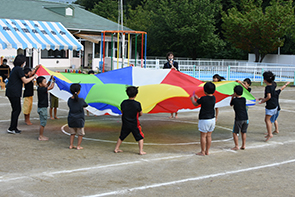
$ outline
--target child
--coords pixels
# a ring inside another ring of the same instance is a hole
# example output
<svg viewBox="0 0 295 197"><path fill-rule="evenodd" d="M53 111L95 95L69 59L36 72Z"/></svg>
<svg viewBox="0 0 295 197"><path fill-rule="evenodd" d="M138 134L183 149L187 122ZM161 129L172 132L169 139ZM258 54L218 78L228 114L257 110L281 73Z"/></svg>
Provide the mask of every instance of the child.
<svg viewBox="0 0 295 197"><path fill-rule="evenodd" d="M287 85L289 85L290 82L287 82L286 84L279 89L274 92L276 92L276 96L278 103L278 110L276 114L272 116L270 120L272 124L273 122L275 127L275 132L274 130L273 134L277 134L279 133L278 126L277 118L278 118L280 111L281 107L280 109L279 100L279 95L281 92L281 91L285 89ZM275 81L274 84L274 85L276 89L277 85Z"/></svg>
<svg viewBox="0 0 295 197"><path fill-rule="evenodd" d="M140 121L139 123L138 117L142 115L142 111L141 104L138 102L134 100L136 96L138 93L138 87L130 86L126 89L127 96L128 94L129 99L124 100L121 104L122 120L122 124L120 136L117 142L114 152L116 153L123 152L123 151L119 149L122 142L128 135L129 135L131 131L136 141L138 141L139 149L139 154L142 155L146 154L146 152L143 152L143 143L144 135L141 130Z"/></svg>
<svg viewBox="0 0 295 197"><path fill-rule="evenodd" d="M211 82L207 82L204 86L204 93L207 95L200 98L196 95L192 95L191 100L194 105L197 106L201 103L201 107L199 115L199 119L198 128L200 132L200 134L201 152L197 153L197 155L206 156L204 155L209 155L209 149L211 145L211 135L214 130L215 126L215 113L214 109L216 100L214 95L213 94L215 91L215 85Z"/></svg>
<svg viewBox="0 0 295 197"><path fill-rule="evenodd" d="M76 83L75 83L70 86L70 90L73 96L69 98L67 103L70 110L69 109L68 118L68 124L71 136L70 137L70 144L69 148L71 149L76 148L80 150L84 148L80 146L82 141L83 135L85 135L84 128L85 120L84 109L82 109L88 106L88 105L83 98L79 98L78 96L80 92L81 86L80 84ZM73 146L74 139L76 134L78 134L78 140L77 147Z"/></svg>
<svg viewBox="0 0 295 197"><path fill-rule="evenodd" d="M37 90L38 98L38 109L37 111L39 115L40 119L40 123L39 136L38 140L43 141L45 141L49 139L49 138L44 136L43 134L45 126L46 126L48 113L47 111L48 105L48 90L49 90L53 89L54 85L54 80L51 84L51 82L53 78L53 74L47 84L46 81L45 77L41 76L37 78L37 82L38 86Z"/></svg>
<svg viewBox="0 0 295 197"><path fill-rule="evenodd" d="M57 110L59 102L59 101L58 97L57 97L50 93L50 111L49 109L50 115L50 119L59 119L57 116ZM54 116L52 115L52 111L54 108Z"/></svg>
<svg viewBox="0 0 295 197"><path fill-rule="evenodd" d="M25 119L25 123L28 125L32 125L32 124L30 120L30 114L32 109L33 101L34 89L34 85L33 81L28 82L30 83L24 84L24 86L25 88L23 96L24 98L23 106L22 110L24 114ZM33 71L29 68L28 67L24 68L25 77L28 78L32 77L40 66L39 64Z"/></svg>
<svg viewBox="0 0 295 197"><path fill-rule="evenodd" d="M239 149L238 142L238 134L241 130L242 141L242 145L240 149L243 150L245 149L246 135L247 130L248 126L248 116L246 108L246 99L240 96L243 94L243 88L240 86L238 85L234 87L234 93L231 100L230 105L233 106L235 113L235 118L233 136L235 147L231 149L233 150L237 150Z"/></svg>
<svg viewBox="0 0 295 197"><path fill-rule="evenodd" d="M273 84L274 78L275 80L275 76L271 71L267 71L263 73L264 83L266 83L267 86L265 88L265 94L264 98L260 98L257 100L260 100L260 104L266 102L265 111L265 120L267 131L268 134L265 137L267 142L269 140L273 137L272 130L272 124L270 120L271 116L275 115L277 112L278 106L278 102L276 97L275 88Z"/></svg>
<svg viewBox="0 0 295 197"><path fill-rule="evenodd" d="M219 82L223 80L224 80L226 79L218 74L214 74L216 75L213 75L213 82ZM217 108L215 109L216 113L216 117L215 115L216 123L217 121L219 112L219 108Z"/></svg>
<svg viewBox="0 0 295 197"><path fill-rule="evenodd" d="M236 82L240 83L244 88L248 90L248 92L251 92L251 87L250 89L251 84L251 80L249 78L245 78L243 82L239 81L241 80L236 80Z"/></svg>

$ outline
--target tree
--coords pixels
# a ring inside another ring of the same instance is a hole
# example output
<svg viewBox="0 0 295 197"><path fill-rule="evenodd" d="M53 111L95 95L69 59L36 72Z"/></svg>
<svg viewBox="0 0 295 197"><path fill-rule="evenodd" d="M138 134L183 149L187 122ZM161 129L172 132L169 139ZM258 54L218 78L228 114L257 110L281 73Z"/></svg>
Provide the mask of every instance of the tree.
<svg viewBox="0 0 295 197"><path fill-rule="evenodd" d="M262 61L266 54L273 52L284 45L284 36L292 33L295 22L294 15L294 8L291 0L287 1L279 0L271 0L270 5L264 8L262 4L263 0L241 0L240 9L236 6L230 9L226 12L222 12L222 19L224 23L222 25L224 37L235 47L250 52L255 52L255 62L262 62Z"/></svg>
<svg viewBox="0 0 295 197"><path fill-rule="evenodd" d="M207 57L211 55L223 46L223 41L219 39L218 35L214 34L215 30L215 17L219 10L219 4L217 1L213 2L209 0L149 0L141 7L136 9L136 11L130 13L129 27L137 29L135 26L142 28L139 30L147 31L148 35L148 46L150 54L164 55L169 51L173 51L176 56L192 57L194 59L198 57Z"/></svg>

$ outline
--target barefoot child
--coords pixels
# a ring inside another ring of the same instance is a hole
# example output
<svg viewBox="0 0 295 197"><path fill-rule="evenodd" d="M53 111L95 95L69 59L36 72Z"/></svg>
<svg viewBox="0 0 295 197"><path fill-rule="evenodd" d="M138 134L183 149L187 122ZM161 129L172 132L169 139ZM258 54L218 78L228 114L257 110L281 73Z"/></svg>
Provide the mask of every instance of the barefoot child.
<svg viewBox="0 0 295 197"><path fill-rule="evenodd" d="M38 112L40 118L40 122L39 135L38 140L43 141L45 141L49 139L50 138L46 137L43 135L45 126L46 126L47 122L48 110L47 112L48 104L48 90L49 90L53 89L54 85L54 80L52 83L53 76L54 75L52 75L49 81L46 84L46 78L42 76L38 77L37 79L38 89L37 87L38 103L38 108L37 112Z"/></svg>
<svg viewBox="0 0 295 197"><path fill-rule="evenodd" d="M211 145L211 135L215 127L215 111L214 109L216 100L214 95L213 94L215 91L215 85L211 82L207 82L204 86L204 93L207 95L200 98L196 95L192 95L191 99L192 103L196 106L201 105L201 107L199 115L199 119L198 128L200 132L200 134L201 152L197 153L197 155L206 156L204 155L209 155L209 149Z"/></svg>
<svg viewBox="0 0 295 197"><path fill-rule="evenodd" d="M34 86L33 81L28 82L30 83L24 84L24 86L25 88L23 96L24 100L23 102L23 106L22 110L25 118L25 123L28 125L32 125L31 121L30 120L30 115L32 108L33 104ZM35 74L35 73L32 72L31 68L25 67L27 68L24 68L25 77L28 78L29 78Z"/></svg>
<svg viewBox="0 0 295 197"><path fill-rule="evenodd" d="M265 82L267 86L265 88L265 94L264 98L257 99L261 101L260 104L262 103L266 103L265 110L265 121L267 130L267 134L265 137L267 142L269 140L273 137L272 130L272 124L270 120L271 116L275 115L277 112L278 106L278 102L276 97L275 88L273 84L274 78L275 80L275 76L271 71L267 71L263 73L264 80L264 84Z"/></svg>
<svg viewBox="0 0 295 197"><path fill-rule="evenodd" d="M278 118L280 111L281 107L280 109L279 100L279 95L281 92L282 91L287 87L287 84L288 86L290 82L287 82L286 84L279 89L274 92L276 92L276 96L278 103L278 110L276 114L272 116L270 120L272 124L273 122L275 127L275 132L274 130L273 134L277 134L279 133L278 124L277 118ZM275 81L274 84L274 85L276 89L277 85Z"/></svg>
<svg viewBox="0 0 295 197"><path fill-rule="evenodd" d="M70 144L69 148L71 149L76 148L79 150L84 148L80 146L82 141L83 136L85 135L84 128L85 121L84 108L88 106L88 105L83 98L79 98L78 96L80 92L81 88L81 84L75 83L70 86L70 90L73 96L69 98L67 103L70 110L69 109L68 118L68 124L71 136L70 137ZM74 139L76 134L78 135L78 140L77 147L73 146Z"/></svg>
<svg viewBox="0 0 295 197"><path fill-rule="evenodd" d="M54 120L55 119L59 119L57 116L57 110L59 102L59 101L58 97L57 97L50 93L50 107L49 111L50 115L50 119ZM54 111L54 115L53 116L52 111Z"/></svg>
<svg viewBox="0 0 295 197"><path fill-rule="evenodd" d="M127 96L128 94L129 99L124 100L121 104L122 120L122 124L120 136L118 140L114 151L115 153L122 152L124 152L123 151L119 149L121 144L126 137L132 132L133 135L136 141L138 141L139 149L139 155L143 155L147 153L143 151L143 144L144 134L142 133L140 123L138 117L142 115L142 111L141 104L138 102L134 100L136 96L138 93L138 87L130 86L126 89Z"/></svg>
<svg viewBox="0 0 295 197"><path fill-rule="evenodd" d="M235 113L235 118L233 136L235 147L231 149L233 150L237 150L239 149L238 142L238 135L241 130L242 141L242 145L240 149L245 150L246 134L248 126L248 116L246 108L246 99L240 96L243 94L243 88L240 86L238 85L234 87L234 93L232 96L231 100L230 105L233 106Z"/></svg>

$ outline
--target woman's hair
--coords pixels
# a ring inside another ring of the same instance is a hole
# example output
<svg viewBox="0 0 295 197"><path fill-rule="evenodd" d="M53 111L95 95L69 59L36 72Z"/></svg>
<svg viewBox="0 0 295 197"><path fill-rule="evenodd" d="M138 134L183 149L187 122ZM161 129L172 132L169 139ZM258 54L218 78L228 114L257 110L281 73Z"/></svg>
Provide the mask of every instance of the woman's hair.
<svg viewBox="0 0 295 197"><path fill-rule="evenodd" d="M74 97L74 101L78 101L79 100L78 95L79 90L80 92L81 86L79 83L73 83L72 85L71 83L70 90Z"/></svg>
<svg viewBox="0 0 295 197"><path fill-rule="evenodd" d="M172 54L174 56L173 52L169 52L166 54L166 58L169 62L168 57Z"/></svg>
<svg viewBox="0 0 295 197"><path fill-rule="evenodd" d="M268 83L272 83L275 79L275 76L271 71L267 71L263 73L263 77L265 81L266 80Z"/></svg>
<svg viewBox="0 0 295 197"><path fill-rule="evenodd" d="M14 60L14 63L13 61L14 66L21 66L25 61L26 63L26 57L24 55L20 54L19 56L18 54Z"/></svg>
<svg viewBox="0 0 295 197"><path fill-rule="evenodd" d="M213 75L213 79L216 78L218 79L218 81L224 80L226 79L218 74L214 74L216 75Z"/></svg>

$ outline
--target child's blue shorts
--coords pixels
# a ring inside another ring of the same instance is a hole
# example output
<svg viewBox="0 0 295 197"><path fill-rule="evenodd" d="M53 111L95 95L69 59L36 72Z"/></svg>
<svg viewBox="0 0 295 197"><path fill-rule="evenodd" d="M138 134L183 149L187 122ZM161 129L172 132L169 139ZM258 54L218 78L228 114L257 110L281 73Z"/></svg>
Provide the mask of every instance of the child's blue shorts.
<svg viewBox="0 0 295 197"><path fill-rule="evenodd" d="M271 123L274 123L277 119L279 115L280 111L276 111L278 112L270 118Z"/></svg>

